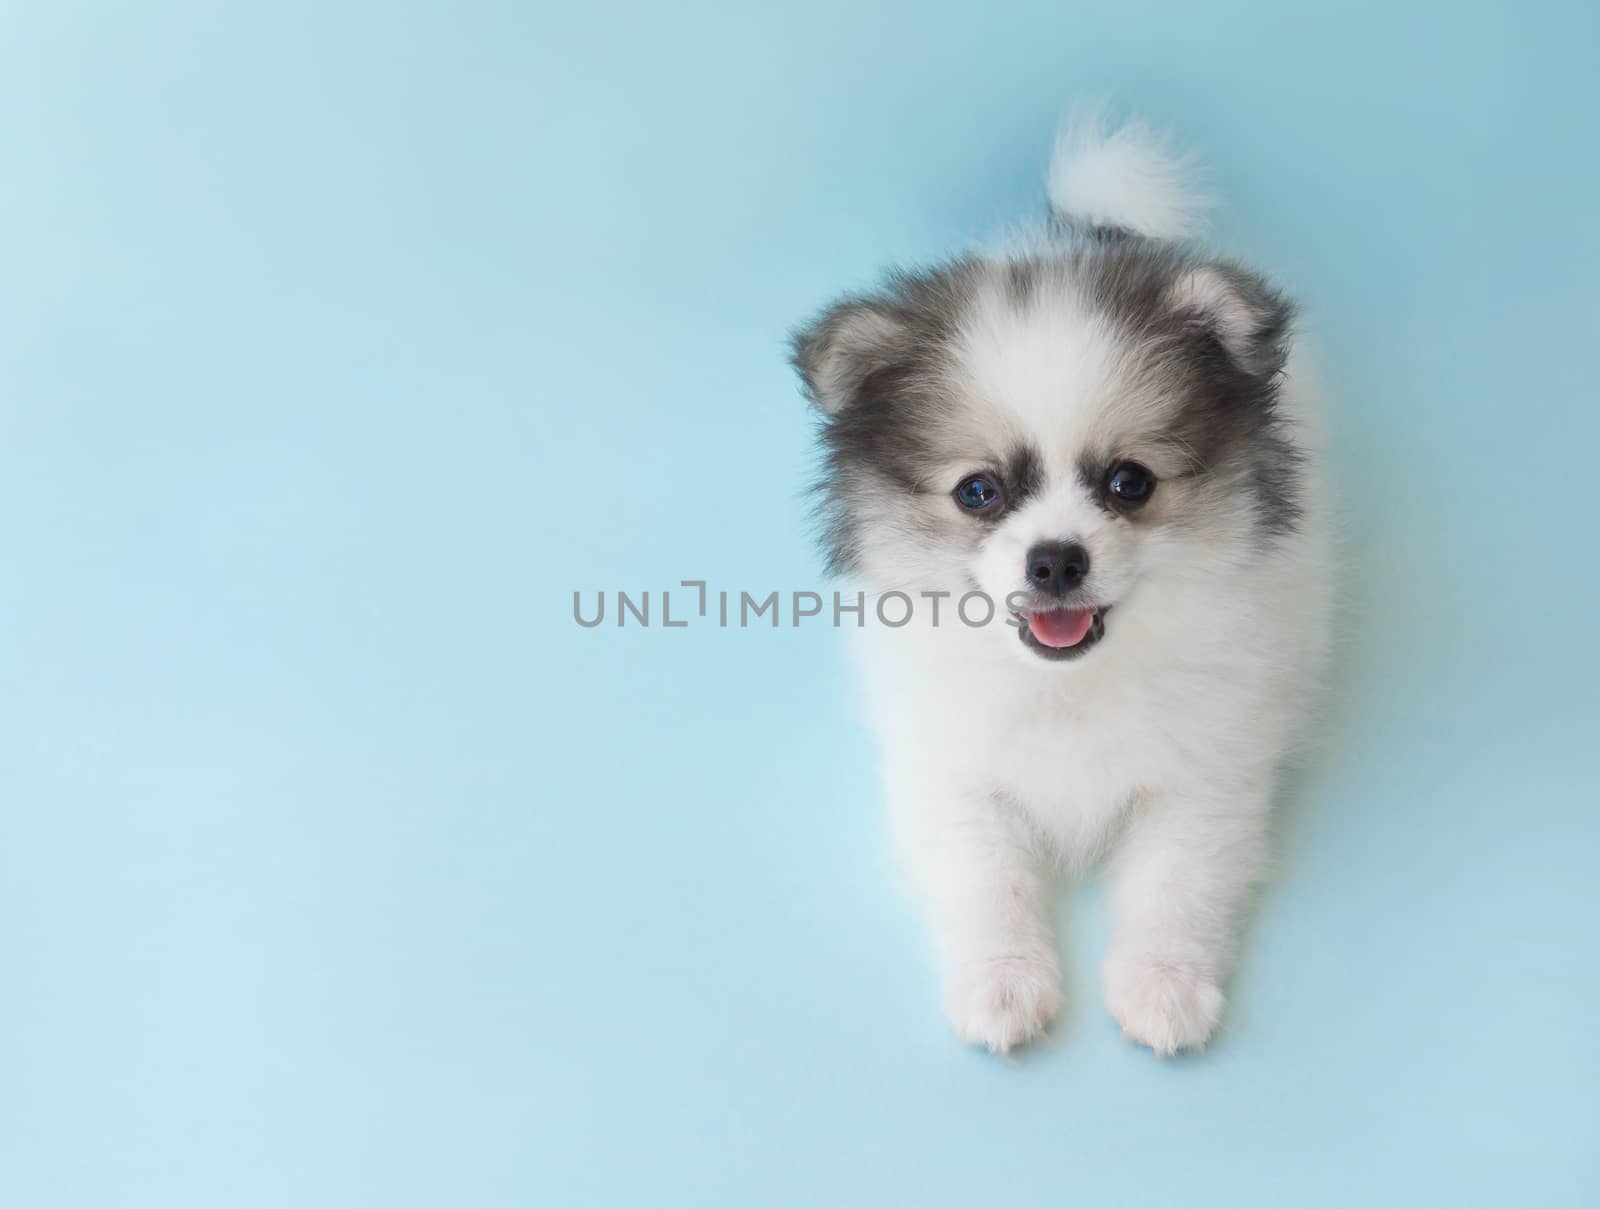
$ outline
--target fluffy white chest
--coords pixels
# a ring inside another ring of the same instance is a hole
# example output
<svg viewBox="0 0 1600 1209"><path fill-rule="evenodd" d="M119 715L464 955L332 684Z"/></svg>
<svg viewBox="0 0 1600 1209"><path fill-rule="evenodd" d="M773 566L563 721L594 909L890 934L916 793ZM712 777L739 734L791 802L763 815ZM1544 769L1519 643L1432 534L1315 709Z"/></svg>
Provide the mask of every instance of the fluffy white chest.
<svg viewBox="0 0 1600 1209"><path fill-rule="evenodd" d="M1090 707L1082 710L1052 709L1014 720L1011 726L993 736L987 771L999 792L1024 809L1055 842L1066 860L1079 865L1099 855L1132 801L1145 787L1141 773L1153 763L1150 738L1124 722L1113 726Z"/></svg>
<svg viewBox="0 0 1600 1209"><path fill-rule="evenodd" d="M918 765L931 782L956 786L976 796L998 795L1024 810L1053 842L1064 861L1078 866L1099 856L1133 801L1161 780L1174 763L1162 720L1150 712L1158 702L1135 681L1094 673L1063 678L1055 667L1033 668L996 657L993 637L965 652L960 637L903 634L865 644L865 667L887 761L897 766Z"/></svg>

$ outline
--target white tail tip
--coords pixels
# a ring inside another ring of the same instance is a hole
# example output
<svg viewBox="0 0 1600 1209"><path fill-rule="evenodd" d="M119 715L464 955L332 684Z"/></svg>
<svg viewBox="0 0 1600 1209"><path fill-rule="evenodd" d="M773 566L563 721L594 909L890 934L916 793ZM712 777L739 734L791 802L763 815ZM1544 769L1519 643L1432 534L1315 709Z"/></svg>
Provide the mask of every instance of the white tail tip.
<svg viewBox="0 0 1600 1209"><path fill-rule="evenodd" d="M1129 122L1109 132L1099 114L1070 117L1059 132L1048 178L1048 193L1052 208L1063 219L1100 226L1119 227L1148 237L1178 240L1202 233L1212 199L1195 186L1196 165L1193 155L1172 152L1166 141L1140 122Z"/></svg>

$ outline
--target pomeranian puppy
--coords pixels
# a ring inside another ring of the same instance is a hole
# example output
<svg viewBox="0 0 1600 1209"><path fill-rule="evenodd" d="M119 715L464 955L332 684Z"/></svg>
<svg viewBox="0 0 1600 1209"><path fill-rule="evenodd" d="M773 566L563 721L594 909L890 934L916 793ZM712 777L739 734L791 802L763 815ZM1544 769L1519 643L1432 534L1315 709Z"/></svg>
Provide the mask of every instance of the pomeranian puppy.
<svg viewBox="0 0 1600 1209"><path fill-rule="evenodd" d="M1127 1037L1162 1055L1203 1046L1216 1030L1247 904L1268 863L1270 806L1286 760L1304 733L1329 646L1332 561L1313 391L1295 348L1292 304L1258 274L1195 243L1206 201L1190 184L1190 163L1142 127L1078 123L1063 130L1049 174L1049 229L1024 247L966 255L929 270L892 272L876 291L840 299L793 338L793 361L821 420L820 510L831 569L896 602L858 630L868 698L880 743L893 834L941 960L946 1010L959 1037L1001 1053L1038 1037L1061 1007L1060 969L1053 923L1055 874L1105 863L1112 930L1101 973L1107 1006Z"/></svg>

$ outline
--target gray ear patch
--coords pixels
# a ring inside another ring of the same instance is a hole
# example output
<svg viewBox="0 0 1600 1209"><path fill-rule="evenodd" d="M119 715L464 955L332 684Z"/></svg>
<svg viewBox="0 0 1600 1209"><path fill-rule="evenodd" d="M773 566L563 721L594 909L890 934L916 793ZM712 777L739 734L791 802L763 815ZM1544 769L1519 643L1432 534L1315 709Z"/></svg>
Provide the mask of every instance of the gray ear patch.
<svg viewBox="0 0 1600 1209"><path fill-rule="evenodd" d="M1205 264L1183 271L1168 289L1166 301L1171 310L1208 326L1238 366L1253 376L1270 376L1282 368L1292 311L1285 299L1253 275L1214 264Z"/></svg>
<svg viewBox="0 0 1600 1209"><path fill-rule="evenodd" d="M856 298L839 302L793 338L793 361L802 379L806 393L825 415L832 417L853 399L865 383L875 374L890 367L903 358L910 333L907 324L891 304L875 299Z"/></svg>

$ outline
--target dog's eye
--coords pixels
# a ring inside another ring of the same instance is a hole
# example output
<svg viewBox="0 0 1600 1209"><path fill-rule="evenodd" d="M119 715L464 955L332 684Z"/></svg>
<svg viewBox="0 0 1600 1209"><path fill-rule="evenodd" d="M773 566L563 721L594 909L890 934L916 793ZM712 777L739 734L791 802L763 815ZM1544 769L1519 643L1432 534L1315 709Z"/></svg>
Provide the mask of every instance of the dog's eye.
<svg viewBox="0 0 1600 1209"><path fill-rule="evenodd" d="M975 512L987 510L997 504L1001 498L1001 489L996 481L984 475L972 475L962 481L955 490L954 497L963 508Z"/></svg>
<svg viewBox="0 0 1600 1209"><path fill-rule="evenodd" d="M1126 503L1137 504L1147 501L1153 492L1156 484L1155 476L1145 467L1135 462L1123 462L1114 467L1108 480L1107 488L1111 495Z"/></svg>

